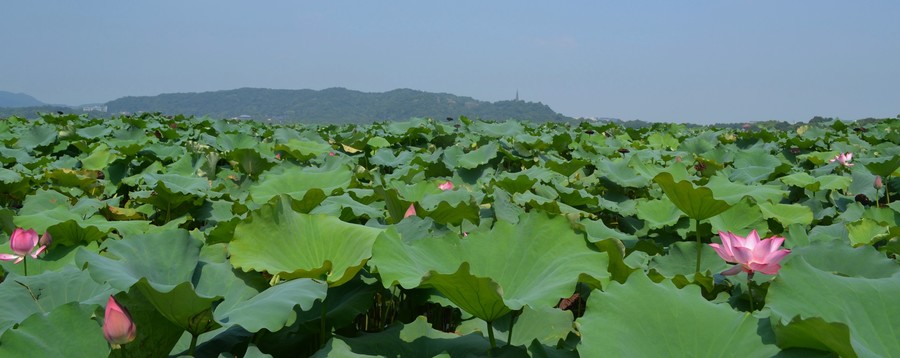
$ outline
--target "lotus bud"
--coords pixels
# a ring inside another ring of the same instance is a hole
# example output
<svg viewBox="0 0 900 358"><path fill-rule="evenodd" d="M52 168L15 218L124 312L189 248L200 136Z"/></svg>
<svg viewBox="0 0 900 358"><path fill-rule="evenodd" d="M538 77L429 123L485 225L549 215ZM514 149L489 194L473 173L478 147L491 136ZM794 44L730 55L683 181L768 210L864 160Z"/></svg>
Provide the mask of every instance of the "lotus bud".
<svg viewBox="0 0 900 358"><path fill-rule="evenodd" d="M405 218L412 216L416 216L417 215L414 204L410 204L409 208L407 210L404 215L404 219Z"/></svg>
<svg viewBox="0 0 900 358"><path fill-rule="evenodd" d="M875 179L874 184L874 188L878 190L879 190L883 188L883 181L881 176L876 176Z"/></svg>
<svg viewBox="0 0 900 358"><path fill-rule="evenodd" d="M128 343L132 341L136 338L136 327L132 320L128 311L117 303L112 295L108 300L105 312L103 327L103 333L105 338L110 344L113 349L119 349L120 345Z"/></svg>

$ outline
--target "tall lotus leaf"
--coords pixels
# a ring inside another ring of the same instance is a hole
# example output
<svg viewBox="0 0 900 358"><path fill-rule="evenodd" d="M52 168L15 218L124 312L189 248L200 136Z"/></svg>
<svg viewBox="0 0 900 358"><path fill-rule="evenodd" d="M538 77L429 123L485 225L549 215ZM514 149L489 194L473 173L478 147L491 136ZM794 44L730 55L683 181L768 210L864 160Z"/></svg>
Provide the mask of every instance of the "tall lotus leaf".
<svg viewBox="0 0 900 358"><path fill-rule="evenodd" d="M629 165L629 161L621 158L613 160L604 158L595 164L597 167L598 175L602 176L614 183L623 187L639 188L646 187L649 183L648 179L640 175L633 169Z"/></svg>
<svg viewBox="0 0 900 358"><path fill-rule="evenodd" d="M735 170L730 174L729 179L747 184L755 182L763 181L775 172L776 169L782 162L766 150L758 149L753 150L744 150L736 152L734 163Z"/></svg>
<svg viewBox="0 0 900 358"><path fill-rule="evenodd" d="M900 351L900 341L896 338L900 329L900 305L896 304L900 291L900 266L870 246L851 248L839 242L834 241L826 243L815 242L805 247L795 248L784 262L782 268L770 286L766 300L775 321L790 328L793 322L821 318L820 329L801 332L791 332L793 337L779 337L779 344L788 347L800 346L820 349L827 347L837 352L851 351L860 356L890 356ZM846 331L850 337L841 340L850 346L834 347L839 341L823 341L828 336L818 334L819 331L838 332Z"/></svg>
<svg viewBox="0 0 900 358"><path fill-rule="evenodd" d="M21 133L16 143L18 147L31 150L40 146L46 146L54 143L57 139L58 132L54 125L32 125L27 127L24 133Z"/></svg>
<svg viewBox="0 0 900 358"><path fill-rule="evenodd" d="M706 186L713 192L714 197L724 201L731 205L735 204L747 196L751 197L757 202L769 201L774 202L778 202L789 193L774 185L748 185L732 182L723 176L716 175L711 178Z"/></svg>
<svg viewBox="0 0 900 358"><path fill-rule="evenodd" d="M458 156L452 159L448 158L448 163L453 163L453 168L473 169L485 164L497 156L499 146L497 142L492 142L467 153L457 153ZM449 150L445 152L445 158L453 153Z"/></svg>
<svg viewBox="0 0 900 358"><path fill-rule="evenodd" d="M503 290L496 282L489 278L475 277L469 273L469 262L464 262L454 274L443 274L432 271L422 279L422 285L429 285L435 288L462 310L487 322L492 322L512 311L504 303Z"/></svg>
<svg viewBox="0 0 900 358"><path fill-rule="evenodd" d="M714 217L710 218L709 222L712 226L712 233L720 231L727 232L734 232L746 236L752 229L756 229L760 232L768 232L768 223L757 205L748 203L747 201L742 201L737 203L730 209Z"/></svg>
<svg viewBox="0 0 900 358"><path fill-rule="evenodd" d="M375 238L384 230L342 222L334 217L297 213L291 207L291 199L281 196L252 213L249 218L237 225L234 239L230 244L231 261L234 267L247 271L267 272L287 279L304 277L320 279L324 279L332 286L340 285L353 277L371 256L371 251Z"/></svg>
<svg viewBox="0 0 900 358"><path fill-rule="evenodd" d="M106 241L107 252L104 256L82 249L76 255L76 263L81 268L86 264L91 275L97 282L108 282L112 287L125 291L141 279L146 278L150 286L157 291L168 292L181 283L191 281L198 262L202 242L193 238L184 229L151 234L129 236L122 240Z"/></svg>
<svg viewBox="0 0 900 358"><path fill-rule="evenodd" d="M729 203L714 198L713 192L709 188L703 187L696 188L688 181L680 181L676 183L670 173L664 172L657 175L654 180L663 190L668 198L681 210L688 216L696 220L703 220L719 214L730 208Z"/></svg>
<svg viewBox="0 0 900 358"><path fill-rule="evenodd" d="M578 320L582 337L578 350L582 357L668 357L672 356L695 357L771 357L780 351L775 345L764 343L763 338L758 334L759 320L751 315L733 310L729 305L711 303L702 297L699 286L690 285L678 290L669 279L657 284L642 274L633 274L625 284L613 283L605 292L594 291L588 301L586 314Z"/></svg>
<svg viewBox="0 0 900 358"><path fill-rule="evenodd" d="M637 216L645 222L650 229L654 229L674 225L682 215L679 209L673 205L671 201L667 200L642 200L637 202Z"/></svg>
<svg viewBox="0 0 900 358"><path fill-rule="evenodd" d="M81 159L82 168L88 170L102 170L109 166L114 161L118 159L116 154L110 152L110 148L104 143L101 143L95 147L87 157Z"/></svg>
<svg viewBox="0 0 900 358"><path fill-rule="evenodd" d="M266 203L276 196L284 194L301 201L310 189L320 189L328 194L337 189L344 189L349 187L351 183L352 173L348 167L341 165L329 167L315 168L290 166L277 173L270 171L262 175L257 183L250 187L250 194L254 202L261 203Z"/></svg>
<svg viewBox="0 0 900 358"><path fill-rule="evenodd" d="M811 223L813 219L813 214L810 208L799 204L775 204L768 202L764 202L757 205L765 218L773 218L785 226L797 223L807 225Z"/></svg>
<svg viewBox="0 0 900 358"><path fill-rule="evenodd" d="M215 142L216 147L222 151L230 151L238 149L243 149L254 148L258 146L260 141L259 138L241 133L225 133L217 136Z"/></svg>
<svg viewBox="0 0 900 358"><path fill-rule="evenodd" d="M396 324L379 333L367 334L351 338L346 338L338 336L329 341L324 348L317 352L313 357L366 357L375 356L400 357L432 357L444 354L452 356L484 356L490 347L488 341L476 334L461 336L454 333L448 333L434 330L424 316L419 316L416 320L406 325Z"/></svg>
<svg viewBox="0 0 900 358"><path fill-rule="evenodd" d="M193 238L185 230L176 230L144 235L131 236L107 243L107 255L103 256L81 249L76 255L76 262L80 268L86 266L92 277L96 282L107 282L114 288L125 291L135 286L157 309L164 316L184 329L195 333L214 328L214 321L210 325L212 303L219 300L219 296L200 296L194 289L195 270L198 264L201 242Z"/></svg>
<svg viewBox="0 0 900 358"><path fill-rule="evenodd" d="M517 224L499 222L489 231L478 231L455 243L448 239L425 238L406 245L391 235L384 235L373 250L372 265L376 267L386 287L397 281L406 287L414 283L417 276L424 279L442 274L453 280L467 279L472 280L467 286L485 288L489 286L483 279L489 279L499 285L503 305L509 310L517 310L526 305L537 307L554 306L560 298L571 296L576 284L582 278L592 284L601 284L609 281L608 264L608 255L591 250L581 235L575 233L566 219L562 217L550 218L540 212L522 215ZM459 299L471 301L470 306L481 305L476 311L494 313L503 311L493 306L497 304L495 297L480 297L475 293L462 291ZM469 266L469 272L458 271L464 262ZM496 318L493 313L489 318Z"/></svg>
<svg viewBox="0 0 900 358"><path fill-rule="evenodd" d="M96 283L87 273L70 266L58 271L49 271L35 276L21 276L8 274L5 279L0 285L0 334L9 328L35 313L47 313L56 307L72 302L79 302L87 304L103 304L107 298L114 290L106 284Z"/></svg>
<svg viewBox="0 0 900 358"><path fill-rule="evenodd" d="M511 344L518 346L527 346L537 339L540 344L551 346L556 346L559 341L564 341L570 333L576 333L574 327L574 319L572 311L562 310L556 307L548 307L532 308L525 306L515 321ZM485 332L481 334L487 336L485 322L478 320L468 320L461 323L456 332L463 335L476 331ZM494 333L498 340L505 342L509 337L510 319L501 319L493 323Z"/></svg>
<svg viewBox="0 0 900 358"><path fill-rule="evenodd" d="M649 266L665 277L670 278L680 275L688 277L695 273L696 246L696 242L675 242L669 247L669 251L667 255L652 256ZM727 269L732 266L721 260L714 250L709 245L701 245L702 259L701 273L719 273Z"/></svg>
<svg viewBox="0 0 900 358"><path fill-rule="evenodd" d="M102 357L109 354L109 346L104 338L101 327L92 317L96 305L73 302L55 308L46 314L36 314L23 321L16 328L6 331L0 339L0 356L9 357L65 357L72 356L95 357Z"/></svg>
<svg viewBox="0 0 900 358"><path fill-rule="evenodd" d="M480 219L480 209L471 193L460 190L449 190L424 197L419 203L424 211L424 215L430 217L440 224L453 224L458 225L464 220L477 224Z"/></svg>
<svg viewBox="0 0 900 358"><path fill-rule="evenodd" d="M462 260L459 246L462 242L455 233L439 237L426 237L413 241L405 240L393 229L388 229L374 244L372 250L372 257L369 263L371 267L376 267L383 285L387 288L397 284L406 289L411 289L419 286L423 277L430 271L435 271L441 273L451 273L457 270Z"/></svg>
<svg viewBox="0 0 900 358"><path fill-rule="evenodd" d="M263 329L274 332L293 323L296 318L294 307L299 305L302 310L310 310L315 300L322 300L326 297L327 285L311 279L297 279L282 283L265 290L249 299L227 308L221 305L215 309L214 315L219 323L226 325L233 324L238 325L250 332L257 332Z"/></svg>
<svg viewBox="0 0 900 358"><path fill-rule="evenodd" d="M874 159L863 165L873 174L880 176L883 178L886 178L892 175L900 166L900 155L894 155L890 157L879 158Z"/></svg>
<svg viewBox="0 0 900 358"><path fill-rule="evenodd" d="M261 173L266 171L273 167L275 163L264 158L256 148L240 148L228 152L223 156L227 159L237 162L241 170L241 172L255 178Z"/></svg>

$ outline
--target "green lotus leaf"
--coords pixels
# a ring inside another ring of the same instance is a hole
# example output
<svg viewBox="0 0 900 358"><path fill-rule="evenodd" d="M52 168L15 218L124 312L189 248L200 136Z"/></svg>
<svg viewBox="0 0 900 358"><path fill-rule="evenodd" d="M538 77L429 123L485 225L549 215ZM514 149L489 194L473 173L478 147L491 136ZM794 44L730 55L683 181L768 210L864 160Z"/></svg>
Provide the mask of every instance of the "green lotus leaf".
<svg viewBox="0 0 900 358"><path fill-rule="evenodd" d="M758 207L766 219L774 219L781 223L784 226L788 226L792 224L798 224L809 225L813 219L813 215L810 208L799 204L775 204L768 202L758 203Z"/></svg>
<svg viewBox="0 0 900 358"><path fill-rule="evenodd" d="M666 171L657 175L654 180L662 188L666 195L672 202L677 207L684 212L687 216L696 220L703 220L719 214L729 209L730 205L726 202L714 198L713 193L709 188L703 187L696 188L688 181L680 181L676 183L671 174Z"/></svg>
<svg viewBox="0 0 900 358"><path fill-rule="evenodd" d="M681 212L670 200L642 200L637 202L637 214L638 218L644 221L650 229L661 228L667 226L671 226L675 224L681 216Z"/></svg>
<svg viewBox="0 0 900 358"><path fill-rule="evenodd" d="M788 185L806 188L814 191L818 191L820 184L815 178L806 172L800 172L780 177L779 180Z"/></svg>
<svg viewBox="0 0 900 358"><path fill-rule="evenodd" d="M570 333L575 333L574 324L574 318L572 312L553 307L547 307L533 308L525 306L513 325L513 332L511 344L517 346L527 346L536 340L541 344L553 347L560 341L564 341ZM464 335L474 332L482 332L483 336L488 337L486 323L480 320L469 320L461 323L455 332ZM509 336L510 319L500 319L493 323L494 335L498 341L506 342ZM513 316L508 314L507 318Z"/></svg>
<svg viewBox="0 0 900 358"><path fill-rule="evenodd" d="M384 216L384 210L375 203L368 205L361 203L353 199L350 195L345 193L339 196L331 196L327 198L318 206L309 213L312 214L321 214L349 219L355 219L364 217L371 218L379 218Z"/></svg>
<svg viewBox="0 0 900 358"><path fill-rule="evenodd" d="M215 144L218 149L222 151L230 151L238 149L245 149L256 148L260 142L259 138L249 135L241 133L226 133L218 135L215 139Z"/></svg>
<svg viewBox="0 0 900 358"><path fill-rule="evenodd" d="M101 143L95 147L89 155L81 160L82 168L88 170L102 170L106 168L114 161L119 158L115 153L111 153L110 148L105 143Z"/></svg>
<svg viewBox="0 0 900 358"><path fill-rule="evenodd" d="M110 348L103 335L101 327L92 317L96 305L73 302L56 307L45 314L35 314L24 320L15 328L6 331L0 339L0 356L11 357L57 357L80 356L101 357L109 354Z"/></svg>
<svg viewBox="0 0 900 358"><path fill-rule="evenodd" d="M730 209L714 217L710 218L709 222L712 226L712 232L715 233L719 231L739 233L744 236L752 230L755 229L763 233L768 232L769 228L768 223L757 205L748 203L747 201L740 201Z"/></svg>
<svg viewBox="0 0 900 358"><path fill-rule="evenodd" d="M80 248L95 252L100 250L97 241L77 246L51 245L49 249L37 259L27 258L27 269L29 276L36 275L48 272L58 271L74 264L76 255ZM0 261L0 264L7 274L13 273L17 275L24 275L25 265L21 263L16 264L12 261ZM0 253L12 253L12 251L6 242L0 245ZM67 225L58 225L51 228L50 232L54 232L58 227L64 227ZM52 235L55 242L56 236Z"/></svg>
<svg viewBox="0 0 900 358"><path fill-rule="evenodd" d="M873 174L886 178L892 175L900 166L900 155L892 155L894 156L873 159L863 165Z"/></svg>
<svg viewBox="0 0 900 358"><path fill-rule="evenodd" d="M808 330L793 333L792 337L779 337L779 344L788 347L807 347L819 349L827 347L838 353L852 352L859 356L889 356L900 350L900 340L896 340L896 332L900 332L900 322L894 318L900 316L900 306L895 304L900 294L900 266L870 246L851 248L840 242L833 241L826 243L813 243L808 246L794 249L785 261L775 280L771 284L765 301L777 323L788 327L797 320L821 319L819 325L828 327L823 329L832 335L845 331L850 335L836 342L818 330ZM837 346L841 341L845 345Z"/></svg>
<svg viewBox="0 0 900 358"><path fill-rule="evenodd" d="M650 181L645 177L640 175L633 169L629 165L629 161L624 159L619 158L614 160L603 159L596 163L598 175L602 176L614 183L622 187L641 188L646 187Z"/></svg>
<svg viewBox="0 0 900 358"><path fill-rule="evenodd" d="M667 255L657 256L652 257L649 267L655 270L664 277L671 278L680 275L687 277L692 277L696 272L696 260L697 246L696 242L676 242L669 246L669 251ZM721 259L715 251L710 246L703 244L701 250L701 255L702 259L700 272L714 274L724 271L732 266Z"/></svg>
<svg viewBox="0 0 900 358"><path fill-rule="evenodd" d="M485 356L490 348L488 341L476 334L462 336L452 333L446 333L432 329L425 316L420 316L410 324L395 324L378 333L366 334L354 338L336 337L329 341L326 345L312 357L356 357L377 356L400 357L433 357L443 354L448 354L452 356Z"/></svg>
<svg viewBox="0 0 900 358"><path fill-rule="evenodd" d="M423 210L422 215L429 217L442 224L450 224L459 225L463 220L467 220L472 223L478 223L480 219L480 209L471 193L461 190L450 190L423 197L419 204Z"/></svg>
<svg viewBox="0 0 900 358"><path fill-rule="evenodd" d="M342 285L334 287L328 287L324 301L318 300L312 304L312 308L304 308L302 312L295 307L294 311L297 316L297 322L284 333L292 334L294 328L301 332L318 333L321 328L322 310L325 310L325 321L327 325L334 327L343 327L355 321L358 317L371 309L375 303L373 299L376 294L381 295L390 294L378 282L366 283L371 277L366 275L358 275L352 280Z"/></svg>
<svg viewBox="0 0 900 358"><path fill-rule="evenodd" d="M193 238L185 230L176 230L144 235L129 236L123 239L105 242L107 249L106 255L101 255L82 249L76 254L76 262L79 268L87 265L87 269L96 282L107 282L116 289L126 291L144 277L149 286L158 292L169 292L181 283L191 282L198 262L202 242Z"/></svg>
<svg viewBox="0 0 900 358"><path fill-rule="evenodd" d="M450 152L450 151L445 152L445 158L448 159L448 163L454 163L451 168L457 168L472 169L488 163L491 160L497 156L499 146L497 142L491 142L472 151L461 155L451 160L446 157Z"/></svg>
<svg viewBox="0 0 900 358"><path fill-rule="evenodd" d="M371 256L371 251L375 238L384 230L342 222L338 218L316 215L309 215L296 212L291 208L291 199L281 196L251 213L250 217L237 225L234 238L229 245L232 265L245 271L267 272L285 279L305 277L325 280L332 286L340 285L353 277Z"/></svg>
<svg viewBox="0 0 900 358"><path fill-rule="evenodd" d="M112 128L107 125L98 124L93 126L85 127L80 128L76 130L76 134L86 139L95 139L108 136L112 132Z"/></svg>
<svg viewBox="0 0 900 358"><path fill-rule="evenodd" d="M12 274L8 274L0 285L0 334L35 313L47 313L59 306L72 302L78 302L88 304L105 304L108 295L115 292L108 284L95 283L87 273L70 266L56 271L49 271L38 275L28 276L20 276Z"/></svg>
<svg viewBox="0 0 900 358"><path fill-rule="evenodd" d="M877 221L864 218L856 222L847 225L847 227L851 243L855 245L870 244L889 238L886 234L888 234L888 227L880 225Z"/></svg>
<svg viewBox="0 0 900 358"><path fill-rule="evenodd" d="M308 160L331 151L332 147L326 143L314 141L298 139L291 139L286 142L277 144L275 146L275 151L282 151L295 158L301 160Z"/></svg>
<svg viewBox="0 0 900 358"><path fill-rule="evenodd" d="M466 312L487 322L491 322L507 314L512 310L505 305L503 297L504 293L502 289L496 282L489 278L479 277L469 274L469 262L463 262L457 271L451 274L443 274L432 271L422 278L421 284L433 287L439 291L458 307Z"/></svg>
<svg viewBox="0 0 900 358"><path fill-rule="evenodd" d="M461 242L456 234L450 234L438 237L426 237L413 241L408 241L400 236L396 229L388 229L374 244L372 250L372 257L369 261L369 265L377 268L382 284L386 287L390 287L396 284L408 290L419 286L424 275L431 271L442 273L451 273L458 269L461 262Z"/></svg>
<svg viewBox="0 0 900 358"><path fill-rule="evenodd" d="M262 175L257 183L250 187L250 195L254 202L262 204L281 194L285 194L297 200L302 200L307 192L312 189L320 189L328 195L336 189L347 189L351 183L352 173L348 167L339 165L331 167L312 168L295 166L285 166L283 170L277 173L270 171Z"/></svg>
<svg viewBox="0 0 900 358"><path fill-rule="evenodd" d="M699 286L690 285L678 290L669 279L657 284L643 274L633 274L625 284L614 283L604 292L595 290L589 298L585 315L577 320L582 337L578 350L581 356L590 357L608 356L615 357L668 357L672 356L695 357L724 357L731 356L754 357L770 357L780 352L777 346L764 343L763 337L758 334L759 320L751 315L735 311L728 305L709 302L702 297ZM628 322L641 322L634 325Z"/></svg>
<svg viewBox="0 0 900 358"><path fill-rule="evenodd" d="M273 167L276 163L270 160L268 155L264 157L257 148L242 148L227 152L224 157L237 163L240 168L240 172L255 178L261 173L266 171Z"/></svg>
<svg viewBox="0 0 900 358"><path fill-rule="evenodd" d="M451 238L426 238L407 244L395 235L384 235L375 245L371 264L376 267L386 288L398 281L407 287L423 277L440 277L444 280L469 280L467 286L491 291L491 280L499 286L497 295L501 295L506 310L517 310L526 305L533 307L554 306L560 298L569 297L580 279L587 280L596 285L607 283L610 275L607 271L608 254L592 251L585 242L583 236L575 233L566 219L562 217L550 218L544 214L531 213L521 216L517 224L497 222L490 231L478 231L471 233L463 240L454 243ZM496 319L504 309L496 306L498 296L480 297L473 293L457 290L459 300L464 300L480 314L488 314L485 319ZM470 269L464 270L463 263Z"/></svg>
<svg viewBox="0 0 900 358"><path fill-rule="evenodd" d="M296 318L296 314L293 310L295 306L300 306L304 310L311 309L315 300L322 300L326 297L327 284L310 279L296 279L279 284L260 293L247 300L225 309L221 305L215 309L214 315L217 321L223 325L232 324L238 325L250 332L257 332L263 329L273 332L293 323Z"/></svg>
<svg viewBox="0 0 900 358"><path fill-rule="evenodd" d="M766 150L758 149L752 150L743 150L735 153L734 165L735 169L729 176L730 180L741 182L746 184L763 181L775 172L776 169L782 162Z"/></svg>
<svg viewBox="0 0 900 358"><path fill-rule="evenodd" d="M712 191L715 198L722 200L731 205L738 203L745 197L750 196L757 202L762 202L766 201L777 202L781 201L788 193L788 192L775 185L748 185L732 182L723 176L719 175L712 176L706 186Z"/></svg>
<svg viewBox="0 0 900 358"><path fill-rule="evenodd" d="M37 147L47 146L57 141L58 132L54 125L31 125L22 133L20 135L16 144L20 148L31 150Z"/></svg>

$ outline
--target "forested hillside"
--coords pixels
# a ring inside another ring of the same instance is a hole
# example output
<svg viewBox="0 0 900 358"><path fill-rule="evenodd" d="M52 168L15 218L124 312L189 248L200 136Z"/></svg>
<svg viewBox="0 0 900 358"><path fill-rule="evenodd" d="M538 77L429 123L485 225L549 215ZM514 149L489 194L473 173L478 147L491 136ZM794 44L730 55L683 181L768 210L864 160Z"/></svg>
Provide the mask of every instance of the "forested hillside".
<svg viewBox="0 0 900 358"><path fill-rule="evenodd" d="M178 93L141 97L125 97L107 103L110 112L161 112L165 114L179 114L200 116L207 115L214 118L232 118L244 116L259 120L271 120L281 122L354 123L367 123L386 120L404 120L415 117L439 118L464 116L493 120L518 119L542 122L568 119L542 103L514 100L490 102L444 93L433 93L407 89L399 89L381 93L369 93L339 88L320 90L288 90L243 88L242 89L197 93Z"/></svg>

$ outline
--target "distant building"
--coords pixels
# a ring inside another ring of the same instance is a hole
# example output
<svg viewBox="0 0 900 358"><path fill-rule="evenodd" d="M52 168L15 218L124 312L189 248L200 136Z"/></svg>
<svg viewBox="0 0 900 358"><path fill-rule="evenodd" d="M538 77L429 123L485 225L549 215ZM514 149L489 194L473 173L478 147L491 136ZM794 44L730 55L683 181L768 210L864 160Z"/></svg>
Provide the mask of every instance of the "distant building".
<svg viewBox="0 0 900 358"><path fill-rule="evenodd" d="M108 106L106 105L93 105L91 106L85 106L81 109L85 112L102 112L106 113L108 110Z"/></svg>

